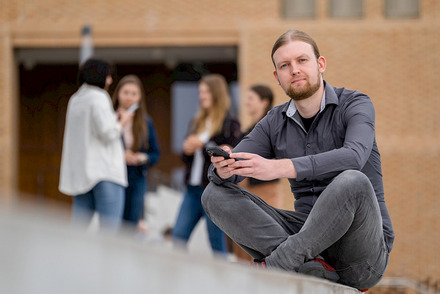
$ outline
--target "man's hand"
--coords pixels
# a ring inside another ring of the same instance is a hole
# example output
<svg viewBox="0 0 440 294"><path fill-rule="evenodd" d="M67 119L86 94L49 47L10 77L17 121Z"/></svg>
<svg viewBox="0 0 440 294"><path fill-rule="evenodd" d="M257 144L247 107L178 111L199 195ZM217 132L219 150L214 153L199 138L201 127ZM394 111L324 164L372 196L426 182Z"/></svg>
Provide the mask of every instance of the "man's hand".
<svg viewBox="0 0 440 294"><path fill-rule="evenodd" d="M217 174L220 178L225 179L235 175L250 177L261 180L271 180L279 178L296 178L297 174L293 164L290 159L266 159L256 154L242 152L238 153L231 153L230 148L226 147L221 147L230 154L231 159L225 160L221 157L211 157L211 161L216 169ZM242 159L235 161L235 158Z"/></svg>
<svg viewBox="0 0 440 294"><path fill-rule="evenodd" d="M229 165L235 162L235 159L226 159L225 161L224 157L220 156L211 156L211 161L216 170L217 175L221 178L224 179L231 177L233 175L232 171L235 169L233 167L232 169ZM231 149L227 146L220 147L228 153L231 154Z"/></svg>
<svg viewBox="0 0 440 294"><path fill-rule="evenodd" d="M281 178L296 178L296 171L291 160L289 159L266 159L256 154L241 152L239 153L232 153L230 157L233 158L238 158L243 160L238 160L231 165L234 169L233 174L241 176L251 177L260 180L266 181Z"/></svg>

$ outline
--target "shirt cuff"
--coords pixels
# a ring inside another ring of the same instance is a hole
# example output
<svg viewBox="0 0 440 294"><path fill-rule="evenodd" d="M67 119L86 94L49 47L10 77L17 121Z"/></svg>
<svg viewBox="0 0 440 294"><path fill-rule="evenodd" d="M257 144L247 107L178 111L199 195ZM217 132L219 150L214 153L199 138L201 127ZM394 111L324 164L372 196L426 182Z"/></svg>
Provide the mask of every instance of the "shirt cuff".
<svg viewBox="0 0 440 294"><path fill-rule="evenodd" d="M292 162L295 168L297 175L296 179L297 181L301 181L305 179L311 179L313 176L313 169L311 160L310 156L302 156L304 157L300 157L291 159Z"/></svg>

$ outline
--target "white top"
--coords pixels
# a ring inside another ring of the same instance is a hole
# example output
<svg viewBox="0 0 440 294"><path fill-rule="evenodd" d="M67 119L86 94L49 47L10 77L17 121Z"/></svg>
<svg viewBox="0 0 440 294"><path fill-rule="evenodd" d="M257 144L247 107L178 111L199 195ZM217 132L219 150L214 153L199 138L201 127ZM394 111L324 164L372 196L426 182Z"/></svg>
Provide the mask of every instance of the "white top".
<svg viewBox="0 0 440 294"><path fill-rule="evenodd" d="M70 99L67 110L60 174L59 190L65 194L74 196L88 192L100 181L109 181L127 187L127 174L121 136L121 126L113 109L109 94L99 87L83 84L80 88Z"/></svg>
<svg viewBox="0 0 440 294"><path fill-rule="evenodd" d="M192 166L190 175L189 184L193 186L198 186L202 185L202 180L204 164L205 159L203 153L203 148L195 150ZM205 123L205 131L198 135L199 140L204 144L205 144L209 141L210 137L210 133L209 131L211 126L211 122L212 121L208 120Z"/></svg>
<svg viewBox="0 0 440 294"><path fill-rule="evenodd" d="M132 148L134 141L133 133L132 131L133 125L133 121L131 120L129 120L125 126L123 128L123 139L125 144L125 148L128 150Z"/></svg>

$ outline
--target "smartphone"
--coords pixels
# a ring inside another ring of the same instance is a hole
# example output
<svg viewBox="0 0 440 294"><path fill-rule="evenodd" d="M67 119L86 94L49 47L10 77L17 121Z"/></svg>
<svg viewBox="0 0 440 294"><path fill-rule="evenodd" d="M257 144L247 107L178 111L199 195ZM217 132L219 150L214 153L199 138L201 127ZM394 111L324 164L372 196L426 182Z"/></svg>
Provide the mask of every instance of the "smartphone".
<svg viewBox="0 0 440 294"><path fill-rule="evenodd" d="M139 107L139 104L136 103L134 104L127 109L127 113L132 113L136 111Z"/></svg>
<svg viewBox="0 0 440 294"><path fill-rule="evenodd" d="M226 159L230 159L229 154L224 150L219 147L215 146L211 146L213 147L207 147L206 152L211 156L221 156L225 158Z"/></svg>

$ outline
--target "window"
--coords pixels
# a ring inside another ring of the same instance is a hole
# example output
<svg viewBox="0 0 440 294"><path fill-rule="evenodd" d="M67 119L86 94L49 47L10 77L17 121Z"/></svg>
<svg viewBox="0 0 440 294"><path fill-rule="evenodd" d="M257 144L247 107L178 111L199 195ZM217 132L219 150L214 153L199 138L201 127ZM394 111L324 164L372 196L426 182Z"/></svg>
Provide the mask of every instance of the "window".
<svg viewBox="0 0 440 294"><path fill-rule="evenodd" d="M361 18L364 16L363 5L363 0L332 0L330 1L329 10L329 16L333 18Z"/></svg>
<svg viewBox="0 0 440 294"><path fill-rule="evenodd" d="M384 13L387 18L419 18L419 0L385 0L384 7L385 10Z"/></svg>
<svg viewBox="0 0 440 294"><path fill-rule="evenodd" d="M285 18L293 18L297 19L306 18L316 18L316 5L315 0L282 0L282 16Z"/></svg>

